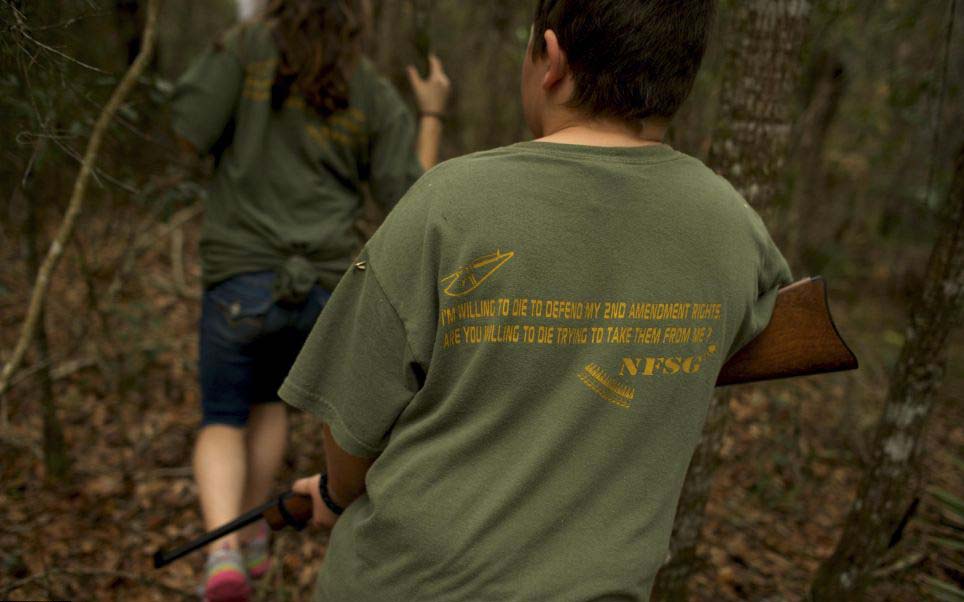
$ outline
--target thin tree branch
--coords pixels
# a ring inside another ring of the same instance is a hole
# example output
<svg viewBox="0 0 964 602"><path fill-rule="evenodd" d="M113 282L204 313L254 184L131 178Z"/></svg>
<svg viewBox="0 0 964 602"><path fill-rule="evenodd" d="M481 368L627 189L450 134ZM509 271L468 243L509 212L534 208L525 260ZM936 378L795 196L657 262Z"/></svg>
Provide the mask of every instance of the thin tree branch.
<svg viewBox="0 0 964 602"><path fill-rule="evenodd" d="M43 460L43 453L39 444L34 441L11 432L9 430L0 430L0 444L29 451L37 460Z"/></svg>
<svg viewBox="0 0 964 602"><path fill-rule="evenodd" d="M14 372L22 362L37 325L50 284L51 277L62 255L67 242L72 234L76 220L82 209L88 182L108 126L119 108L136 83L140 75L149 63L154 44L160 0L149 0L143 44L137 57L122 79L98 118L88 143L83 162L75 183L68 207L56 237L52 243L42 264L32 293L27 316L12 355L0 373L0 425L8 422L8 409L4 395Z"/></svg>
<svg viewBox="0 0 964 602"><path fill-rule="evenodd" d="M184 245L184 234L182 228L177 228L171 232L171 266L173 287L176 295L183 298L200 300L201 296L200 292L188 286L186 281L183 251Z"/></svg>
<svg viewBox="0 0 964 602"><path fill-rule="evenodd" d="M137 236L130 248L123 258L105 295L103 303L105 307L110 307L114 299L119 292L124 280L133 268L136 260L142 253L149 249L159 240L171 234L188 222L201 215L203 208L199 205L191 205L180 210L174 214L168 222L160 225L152 232L148 232Z"/></svg>
<svg viewBox="0 0 964 602"><path fill-rule="evenodd" d="M939 155L938 151L941 133L940 122L942 116L947 90L948 71L950 62L950 49L952 44L956 12L957 0L949 0L945 34L944 47L940 76L940 85L932 116L932 133L931 160L928 168L927 181L925 192L925 203L930 203Z"/></svg>
<svg viewBox="0 0 964 602"><path fill-rule="evenodd" d="M70 56L59 50L43 43L30 35L29 30L25 22L23 13L7 0L6 4L10 7L14 14L19 34L42 49L57 55L72 63L100 74L109 75L108 72L88 64L75 58Z"/></svg>
<svg viewBox="0 0 964 602"><path fill-rule="evenodd" d="M141 191L134 187L124 182L100 169L92 168L91 174L100 186L103 187L101 178L109 183L113 184L132 195L138 195ZM62 142L60 137L53 137L52 139L56 145L66 154L79 163L82 163L83 159L80 155L69 146Z"/></svg>
<svg viewBox="0 0 964 602"><path fill-rule="evenodd" d="M79 22L89 19L106 17L110 15L110 11L104 11L100 12L84 14L55 23L31 28L34 32L45 31L56 29L65 29Z"/></svg>
<svg viewBox="0 0 964 602"><path fill-rule="evenodd" d="M10 389L28 380L46 368L51 368L51 377L53 381L61 380L78 372L97 365L97 358L93 357L82 357L65 361L55 366L53 361L41 362L19 372L16 377L11 380Z"/></svg>
<svg viewBox="0 0 964 602"><path fill-rule="evenodd" d="M913 567L926 559L926 555L923 552L915 551L904 557L889 565L881 567L874 571L872 575L874 579L882 579L892 574L906 570Z"/></svg>

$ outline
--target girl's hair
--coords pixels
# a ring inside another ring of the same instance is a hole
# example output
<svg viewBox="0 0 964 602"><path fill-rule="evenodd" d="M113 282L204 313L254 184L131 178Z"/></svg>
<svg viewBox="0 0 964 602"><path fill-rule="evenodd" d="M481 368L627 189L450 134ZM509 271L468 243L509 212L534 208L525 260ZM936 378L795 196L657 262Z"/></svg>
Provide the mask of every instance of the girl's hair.
<svg viewBox="0 0 964 602"><path fill-rule="evenodd" d="M303 98L306 103L324 117L349 107L349 82L361 53L361 35L363 31L363 16L361 0L272 0L262 16L270 28L279 52L279 60L271 90L271 102L274 109L280 109L289 96L294 94Z"/></svg>

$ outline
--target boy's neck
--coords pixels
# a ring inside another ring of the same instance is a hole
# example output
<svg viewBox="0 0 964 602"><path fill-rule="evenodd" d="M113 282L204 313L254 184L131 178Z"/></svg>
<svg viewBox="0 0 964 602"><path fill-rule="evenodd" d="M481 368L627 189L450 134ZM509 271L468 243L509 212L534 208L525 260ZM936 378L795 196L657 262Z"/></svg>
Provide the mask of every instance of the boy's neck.
<svg viewBox="0 0 964 602"><path fill-rule="evenodd" d="M610 120L590 120L577 118L561 119L545 124L544 135L536 141L563 144L606 147L635 147L661 144L668 128L668 121L653 118L637 128L622 122Z"/></svg>

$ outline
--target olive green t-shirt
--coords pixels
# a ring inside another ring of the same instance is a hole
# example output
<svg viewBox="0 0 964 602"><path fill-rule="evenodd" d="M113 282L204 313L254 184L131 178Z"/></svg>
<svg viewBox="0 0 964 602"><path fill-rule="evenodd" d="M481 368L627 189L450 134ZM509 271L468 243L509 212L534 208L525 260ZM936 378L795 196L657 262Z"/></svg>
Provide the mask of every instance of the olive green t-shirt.
<svg viewBox="0 0 964 602"><path fill-rule="evenodd" d="M271 89L279 56L268 25L253 22L236 28L197 61L178 82L173 100L174 129L203 153L215 153L219 159L206 203L200 250L206 287L242 272L278 269L290 255L303 255L315 264L321 284L333 289L362 243L353 225L362 207L361 182L369 182L375 202L390 210L422 172L415 153L415 128L414 119L393 87L376 73L369 61L362 60L350 80L350 107L325 119L293 93L278 111L271 108Z"/></svg>
<svg viewBox="0 0 964 602"><path fill-rule="evenodd" d="M790 282L789 270L758 216L730 185L698 161L663 145L622 150L529 142L449 161L425 175L396 207L335 292L280 392L282 399L323 418L345 451L376 459L366 478L367 493L349 506L335 527L317 585L319 601L534 601L645 600L666 554L679 494L722 362L768 324L778 287Z"/></svg>

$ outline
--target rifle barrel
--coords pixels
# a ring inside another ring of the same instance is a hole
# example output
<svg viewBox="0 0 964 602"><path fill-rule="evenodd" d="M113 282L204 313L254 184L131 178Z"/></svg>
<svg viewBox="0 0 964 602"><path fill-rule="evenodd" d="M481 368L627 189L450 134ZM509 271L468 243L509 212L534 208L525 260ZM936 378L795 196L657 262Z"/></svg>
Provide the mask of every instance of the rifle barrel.
<svg viewBox="0 0 964 602"><path fill-rule="evenodd" d="M242 515L228 523L214 530L208 532L196 539L184 545L169 552L165 552L160 549L155 552L153 559L155 569L160 568L217 540L262 518L263 513L277 505L279 501L274 499Z"/></svg>

